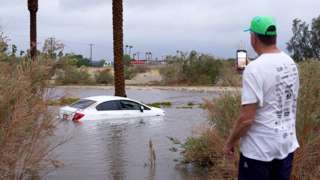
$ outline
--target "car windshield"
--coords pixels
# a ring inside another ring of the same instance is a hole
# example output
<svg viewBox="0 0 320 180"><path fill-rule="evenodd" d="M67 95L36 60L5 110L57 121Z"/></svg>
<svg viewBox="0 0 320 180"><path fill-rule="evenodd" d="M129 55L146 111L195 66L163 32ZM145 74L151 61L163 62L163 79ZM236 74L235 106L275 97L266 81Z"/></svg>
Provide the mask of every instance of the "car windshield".
<svg viewBox="0 0 320 180"><path fill-rule="evenodd" d="M76 102L69 106L71 107L79 109L84 109L95 103L96 101L84 99L82 99Z"/></svg>

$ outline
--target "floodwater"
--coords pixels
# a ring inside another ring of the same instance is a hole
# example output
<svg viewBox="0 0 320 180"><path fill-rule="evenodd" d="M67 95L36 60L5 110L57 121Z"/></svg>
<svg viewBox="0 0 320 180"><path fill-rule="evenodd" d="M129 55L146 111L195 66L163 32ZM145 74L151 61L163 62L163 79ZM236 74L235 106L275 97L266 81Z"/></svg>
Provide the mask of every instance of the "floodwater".
<svg viewBox="0 0 320 180"><path fill-rule="evenodd" d="M213 93L182 91L152 90L127 90L128 97L146 103L169 101L172 102L172 107L164 108L166 116L162 118L136 119L126 120L87 121L81 124L76 124L72 122L62 122L58 124L56 141L67 138L71 138L65 144L56 149L54 153L56 157L64 163L62 167L48 174L45 179L54 180L96 180L104 179L111 180L121 180L123 179L134 180L198 180L207 179L207 175L206 170L196 168L189 166L180 166L173 160L181 158L179 154L168 150L174 145L167 137L173 137L183 141L192 134L193 128L202 124L206 119L206 112L195 105L193 109L180 108L191 102L195 104L202 103L203 98L210 99L217 95ZM84 97L98 95L113 95L113 90L93 89L59 88L50 91L50 95L55 98L65 95ZM149 166L149 140L152 140L156 155L156 165L154 169Z"/></svg>

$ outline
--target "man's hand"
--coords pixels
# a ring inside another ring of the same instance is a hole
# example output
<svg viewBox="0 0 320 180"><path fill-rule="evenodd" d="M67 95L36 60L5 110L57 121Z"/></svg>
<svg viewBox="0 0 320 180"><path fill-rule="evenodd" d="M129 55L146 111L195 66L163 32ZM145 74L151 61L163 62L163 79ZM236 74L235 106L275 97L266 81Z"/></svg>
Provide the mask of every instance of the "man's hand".
<svg viewBox="0 0 320 180"><path fill-rule="evenodd" d="M227 142L224 147L223 150L223 152L225 155L232 156L234 155L234 145L232 144L229 143L231 142Z"/></svg>
<svg viewBox="0 0 320 180"><path fill-rule="evenodd" d="M242 136L246 134L249 129L254 121L257 107L257 104L251 104L247 105L243 105L241 108L240 116L238 120L236 121L229 137L223 149L223 152L227 155L233 155L234 153L234 148L237 143Z"/></svg>

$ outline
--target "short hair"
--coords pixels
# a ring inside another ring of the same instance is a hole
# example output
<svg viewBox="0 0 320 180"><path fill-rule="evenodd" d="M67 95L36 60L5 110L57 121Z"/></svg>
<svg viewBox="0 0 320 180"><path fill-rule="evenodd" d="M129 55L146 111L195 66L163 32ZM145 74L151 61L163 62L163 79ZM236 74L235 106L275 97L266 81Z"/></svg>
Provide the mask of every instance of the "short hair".
<svg viewBox="0 0 320 180"><path fill-rule="evenodd" d="M268 46L275 45L277 41L277 36L275 35L264 35L256 33L255 34L260 41L265 45ZM276 30L276 27L275 26L271 26L267 29L267 33L269 31L271 32Z"/></svg>
<svg viewBox="0 0 320 180"><path fill-rule="evenodd" d="M260 41L261 42L265 45L268 46L275 45L277 41L277 36L269 36L258 34L256 34L257 37Z"/></svg>

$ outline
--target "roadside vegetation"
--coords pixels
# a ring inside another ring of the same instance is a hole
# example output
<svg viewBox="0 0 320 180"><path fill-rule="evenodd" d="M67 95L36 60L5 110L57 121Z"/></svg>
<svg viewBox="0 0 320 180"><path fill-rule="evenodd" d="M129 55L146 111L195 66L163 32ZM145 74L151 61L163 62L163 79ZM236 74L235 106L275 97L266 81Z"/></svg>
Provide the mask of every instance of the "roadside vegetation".
<svg viewBox="0 0 320 180"><path fill-rule="evenodd" d="M48 106L62 106L69 105L79 100L81 98L73 97L60 97L62 98L51 100L53 99L48 100L47 103Z"/></svg>
<svg viewBox="0 0 320 180"><path fill-rule="evenodd" d="M235 70L233 65L234 61L230 60L217 59L211 55L201 54L195 51L191 51L190 53L181 53L175 56L168 56L166 59L167 65L160 70L160 72L163 80L163 84L168 85L209 85L232 86L238 86L241 79Z"/></svg>
<svg viewBox="0 0 320 180"><path fill-rule="evenodd" d="M114 80L114 78L112 74L110 69L105 69L101 71L96 73L95 76L95 80L97 84L113 84Z"/></svg>
<svg viewBox="0 0 320 180"><path fill-rule="evenodd" d="M62 164L53 158L51 152L61 144L49 142L49 138L54 135L56 123L52 115L48 110L45 99L46 89L49 80L53 74L53 65L52 61L45 60L33 61L27 58L18 58L8 52L5 38L0 35L0 148L0 179L41 179L42 174Z"/></svg>
<svg viewBox="0 0 320 180"><path fill-rule="evenodd" d="M172 103L170 102L154 102L156 103L151 103L146 105L153 107L161 108L164 107L162 108L167 108L172 106Z"/></svg>
<svg viewBox="0 0 320 180"><path fill-rule="evenodd" d="M239 115L240 107L240 94L234 93L222 93L219 98L205 101L203 107L207 110L208 116L207 125L199 127L195 132L193 136L188 138L185 142L179 144L173 149L179 149L183 157L182 162L196 164L194 165L209 167L209 171L211 179L235 179L237 175L238 155L239 151L235 152L235 157L231 159L224 156L222 149L233 123ZM300 147L295 155L292 179L315 179L320 178L320 154L319 150L320 146L320 111L318 104L320 101L320 82L319 84L320 74L319 70L320 66L320 61L307 61L299 64L301 82L298 102L297 123L297 131Z"/></svg>

